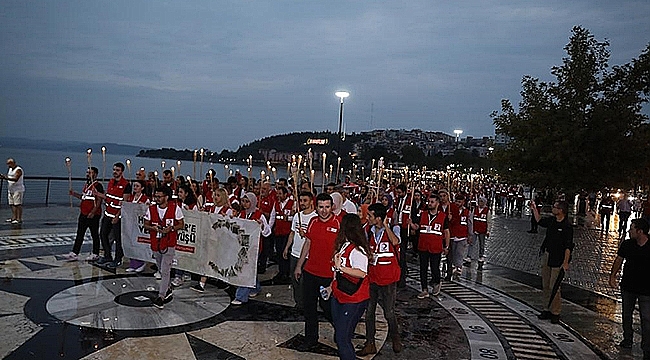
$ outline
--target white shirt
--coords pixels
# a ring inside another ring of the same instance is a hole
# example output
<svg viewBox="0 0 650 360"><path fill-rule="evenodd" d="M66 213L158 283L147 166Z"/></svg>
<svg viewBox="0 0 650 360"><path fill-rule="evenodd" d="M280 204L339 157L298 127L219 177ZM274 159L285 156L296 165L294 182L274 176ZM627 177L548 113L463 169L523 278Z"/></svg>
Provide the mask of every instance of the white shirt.
<svg viewBox="0 0 650 360"><path fill-rule="evenodd" d="M300 236L299 229L302 224L302 229L305 233L307 231L307 227L311 219L317 215L316 211L312 211L311 213L305 215L301 212L295 214L292 221L291 229L294 233L293 242L291 251L291 255L296 258L299 258L305 241L305 237ZM301 224L299 225L298 216L300 216L300 220Z"/></svg>
<svg viewBox="0 0 650 360"><path fill-rule="evenodd" d="M356 247L350 252L349 259L342 259L342 263L349 264L350 268L362 270L363 272L367 273L368 269L368 259L367 255ZM354 246L349 242L345 242L338 254L343 254L348 246Z"/></svg>
<svg viewBox="0 0 650 360"><path fill-rule="evenodd" d="M20 170L22 175L20 177L17 181L12 181L8 179L7 178L8 188L8 192L12 193L17 192L25 191L24 183L23 178L24 180L24 172L23 172L21 167L17 166L13 169L9 168L8 170L7 177L12 178L16 177L16 173Z"/></svg>

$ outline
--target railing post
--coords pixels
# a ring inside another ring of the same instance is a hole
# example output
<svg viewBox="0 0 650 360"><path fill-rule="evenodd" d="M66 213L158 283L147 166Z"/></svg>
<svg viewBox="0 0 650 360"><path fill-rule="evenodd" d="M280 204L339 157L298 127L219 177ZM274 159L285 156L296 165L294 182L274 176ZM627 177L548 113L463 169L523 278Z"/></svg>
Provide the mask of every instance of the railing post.
<svg viewBox="0 0 650 360"><path fill-rule="evenodd" d="M4 181L3 179L0 179L0 209L2 206L2 193Z"/></svg>
<svg viewBox="0 0 650 360"><path fill-rule="evenodd" d="M49 177L48 176L47 183L46 194L45 205L46 207L49 206L49 199L50 181L51 181Z"/></svg>

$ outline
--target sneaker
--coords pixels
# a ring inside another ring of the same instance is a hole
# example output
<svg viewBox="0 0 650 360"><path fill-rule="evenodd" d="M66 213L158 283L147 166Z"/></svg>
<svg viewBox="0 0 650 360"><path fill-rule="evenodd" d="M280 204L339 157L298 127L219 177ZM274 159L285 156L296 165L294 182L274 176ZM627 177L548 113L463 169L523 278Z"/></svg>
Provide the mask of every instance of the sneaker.
<svg viewBox="0 0 650 360"><path fill-rule="evenodd" d="M87 255L89 256L84 259L89 262L93 262L98 260L99 259L99 255L90 253L92 254Z"/></svg>
<svg viewBox="0 0 650 360"><path fill-rule="evenodd" d="M122 264L122 262L120 261L114 261L106 264L106 267L109 268L114 269L121 266Z"/></svg>
<svg viewBox="0 0 650 360"><path fill-rule="evenodd" d="M14 221L16 219L8 218L10 219L6 219L5 222L10 223Z"/></svg>
<svg viewBox="0 0 650 360"><path fill-rule="evenodd" d="M193 286L192 285L191 289L197 292L202 293L205 291L204 285L203 287L200 283Z"/></svg>
<svg viewBox="0 0 650 360"><path fill-rule="evenodd" d="M479 257L478 261L481 263L483 263L485 261L485 257L484 256L480 256L482 257Z"/></svg>
<svg viewBox="0 0 650 360"><path fill-rule="evenodd" d="M250 293L249 296L251 298L257 297L260 293L258 292L254 293Z"/></svg>
<svg viewBox="0 0 650 360"><path fill-rule="evenodd" d="M171 282L172 286L177 287L181 286L183 283L183 279L180 277L175 277Z"/></svg>
<svg viewBox="0 0 650 360"><path fill-rule="evenodd" d="M235 299L231 301L231 304L234 305L241 305L244 303L239 300Z"/></svg>
<svg viewBox="0 0 650 360"><path fill-rule="evenodd" d="M12 223L10 224L19 224L23 222L20 220L14 220L10 222Z"/></svg>
<svg viewBox="0 0 650 360"><path fill-rule="evenodd" d="M98 265L102 265L107 264L111 262L113 262L113 260L109 258L104 257L100 257L96 262Z"/></svg>
<svg viewBox="0 0 650 360"><path fill-rule="evenodd" d="M551 319L551 313L548 311L543 311L536 317L541 320L546 320Z"/></svg>
<svg viewBox="0 0 650 360"><path fill-rule="evenodd" d="M134 270L136 271L134 272L138 273L142 272L145 268L146 267L146 263L144 264Z"/></svg>
<svg viewBox="0 0 650 360"><path fill-rule="evenodd" d="M171 287L169 287L165 295L164 299L165 301L170 300L173 296L173 291Z"/></svg>
<svg viewBox="0 0 650 360"><path fill-rule="evenodd" d="M416 297L419 299L429 298L429 294L428 291L423 291Z"/></svg>
<svg viewBox="0 0 650 360"><path fill-rule="evenodd" d="M434 284L433 289L432 295L434 296L438 296L440 292L441 288L441 284L439 282L438 284Z"/></svg>
<svg viewBox="0 0 650 360"><path fill-rule="evenodd" d="M130 267L126 269L125 272L130 273L134 272L137 270L134 268Z"/></svg>
<svg viewBox="0 0 650 360"><path fill-rule="evenodd" d="M161 280L162 276L161 278L161 273L158 271L157 270L154 274L155 279L157 280Z"/></svg>
<svg viewBox="0 0 650 360"><path fill-rule="evenodd" d="M79 260L78 255L73 252L71 252L64 256L66 260L70 262L77 261Z"/></svg>
<svg viewBox="0 0 650 360"><path fill-rule="evenodd" d="M163 298L159 297L155 297L157 298L153 300L152 301L153 306L154 306L160 309L163 309L164 305L164 301Z"/></svg>
<svg viewBox="0 0 650 360"><path fill-rule="evenodd" d="M633 341L631 340L623 340L617 345L620 347L630 349L628 348L632 348L633 344Z"/></svg>
<svg viewBox="0 0 650 360"><path fill-rule="evenodd" d="M184 273L182 278L183 278L184 281L190 281L191 279L191 274L187 273Z"/></svg>

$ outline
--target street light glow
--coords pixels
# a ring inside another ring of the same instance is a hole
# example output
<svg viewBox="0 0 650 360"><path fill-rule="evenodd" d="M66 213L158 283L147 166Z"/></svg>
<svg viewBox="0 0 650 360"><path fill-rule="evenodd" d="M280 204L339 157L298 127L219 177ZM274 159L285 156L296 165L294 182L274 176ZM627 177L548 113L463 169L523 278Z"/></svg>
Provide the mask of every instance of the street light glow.
<svg viewBox="0 0 650 360"><path fill-rule="evenodd" d="M343 99L349 97L350 93L346 91L337 91L336 93L335 91L335 96L339 97L343 102Z"/></svg>
<svg viewBox="0 0 650 360"><path fill-rule="evenodd" d="M458 136L462 134L463 132L464 131L460 129L456 129L452 132Z"/></svg>

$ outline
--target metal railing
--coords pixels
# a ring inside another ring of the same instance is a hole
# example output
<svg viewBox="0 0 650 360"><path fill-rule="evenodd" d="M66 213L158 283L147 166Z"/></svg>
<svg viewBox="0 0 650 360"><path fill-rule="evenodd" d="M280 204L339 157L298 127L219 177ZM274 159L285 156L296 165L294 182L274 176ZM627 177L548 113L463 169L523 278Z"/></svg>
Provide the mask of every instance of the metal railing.
<svg viewBox="0 0 650 360"><path fill-rule="evenodd" d="M33 206L38 206L61 205L70 203L69 189L70 185L68 177L40 176L24 176L25 192L23 202L24 205ZM5 180L0 180L0 207L7 206L7 185ZM72 189L78 192L82 191L86 179L81 177L74 177L72 180ZM78 203L78 199L73 198L73 202Z"/></svg>

